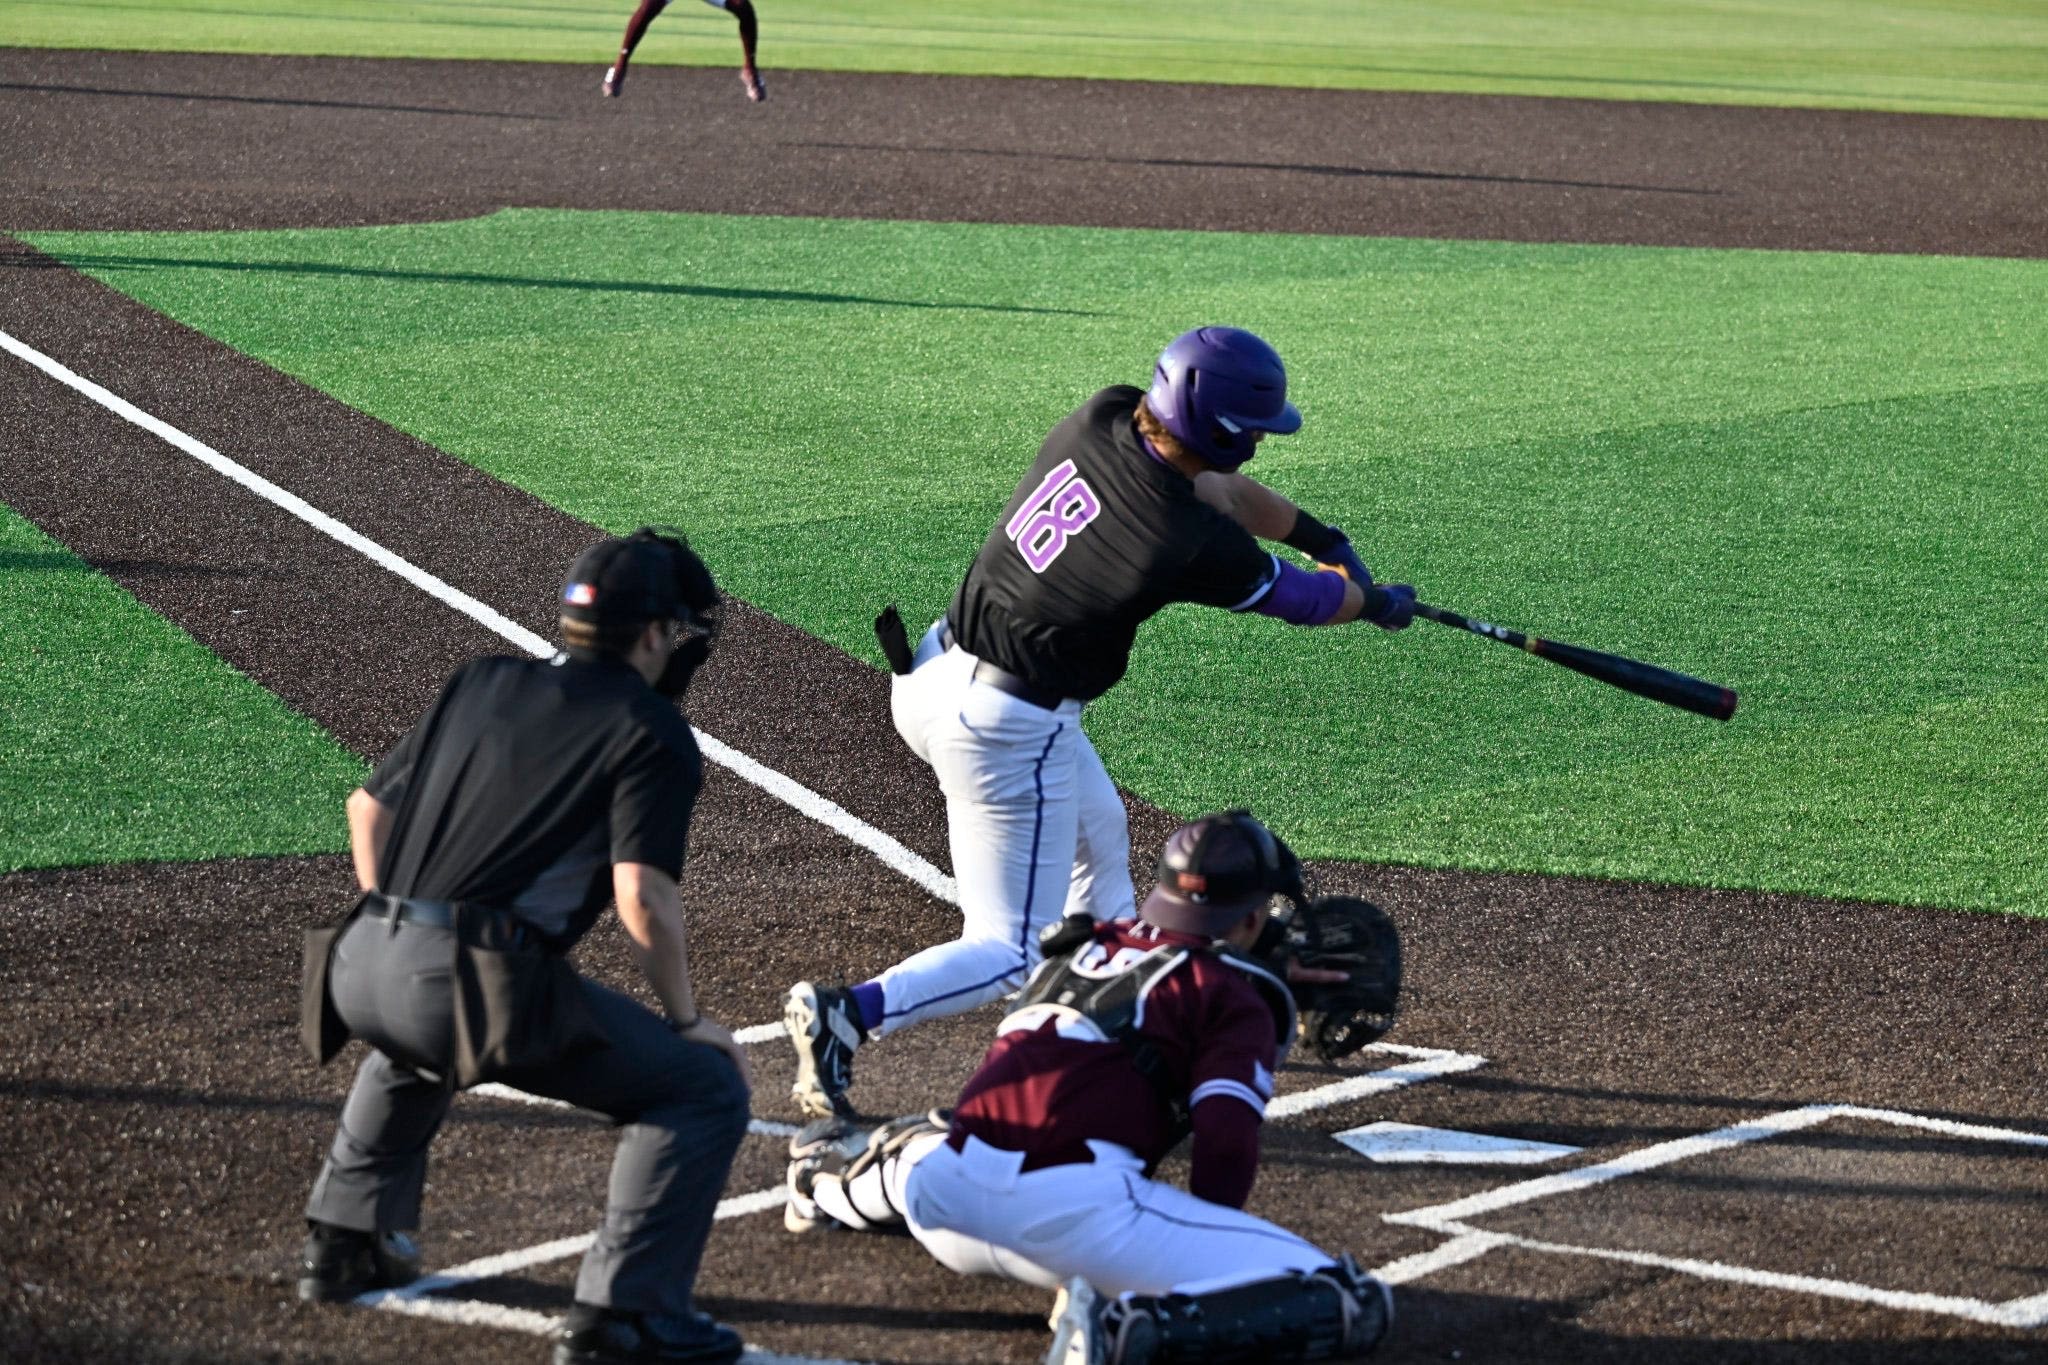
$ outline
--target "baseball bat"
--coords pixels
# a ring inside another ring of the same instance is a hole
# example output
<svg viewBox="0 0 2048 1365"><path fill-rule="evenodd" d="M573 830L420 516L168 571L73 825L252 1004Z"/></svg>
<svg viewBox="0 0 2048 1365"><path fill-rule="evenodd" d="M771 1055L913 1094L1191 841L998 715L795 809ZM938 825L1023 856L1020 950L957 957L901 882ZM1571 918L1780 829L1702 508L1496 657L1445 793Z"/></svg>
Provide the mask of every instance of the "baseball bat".
<svg viewBox="0 0 2048 1365"><path fill-rule="evenodd" d="M1726 722L1734 713L1738 702L1736 691L1707 681L1633 659L1528 635L1417 601L1413 606L1416 615L1510 645L1605 683L1661 703Z"/></svg>

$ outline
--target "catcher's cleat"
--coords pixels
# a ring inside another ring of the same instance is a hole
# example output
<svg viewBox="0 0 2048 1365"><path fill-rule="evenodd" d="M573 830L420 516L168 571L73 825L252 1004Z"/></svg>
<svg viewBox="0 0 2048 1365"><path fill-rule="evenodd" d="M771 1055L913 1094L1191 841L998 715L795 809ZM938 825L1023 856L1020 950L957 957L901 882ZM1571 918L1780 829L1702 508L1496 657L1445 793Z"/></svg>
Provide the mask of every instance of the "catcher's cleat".
<svg viewBox="0 0 2048 1365"><path fill-rule="evenodd" d="M800 982L787 993L784 1024L797 1053L797 1072L791 1095L802 1112L816 1117L853 1116L846 1094L852 1083L851 1059L856 1048L867 1038L850 990L817 986L810 982Z"/></svg>
<svg viewBox="0 0 2048 1365"><path fill-rule="evenodd" d="M603 77L602 92L605 97L617 98L621 93L625 78L625 68L616 65L609 68Z"/></svg>
<svg viewBox="0 0 2048 1365"><path fill-rule="evenodd" d="M1043 1365L1149 1365L1156 1352L1158 1337L1155 1319L1149 1314L1115 1298L1102 1295L1083 1278L1075 1277L1062 1286L1052 1322L1053 1338Z"/></svg>
<svg viewBox="0 0 2048 1365"><path fill-rule="evenodd" d="M840 1116L813 1120L792 1137L786 1181L788 1200L783 1209L786 1230L799 1234L835 1224L830 1215L820 1210L811 1195L821 1173L841 1171L866 1149L871 1135Z"/></svg>
<svg viewBox="0 0 2048 1365"><path fill-rule="evenodd" d="M297 1292L301 1301L327 1303L348 1301L368 1292L402 1287L418 1279L421 1270L418 1248L403 1233L389 1232L379 1234L341 1228L318 1222L310 1222L308 1236L303 1246Z"/></svg>
<svg viewBox="0 0 2048 1365"><path fill-rule="evenodd" d="M739 77L749 101L758 103L766 100L765 82L757 70L751 66L741 68Z"/></svg>
<svg viewBox="0 0 2048 1365"><path fill-rule="evenodd" d="M555 1338L554 1365L727 1365L740 1359L745 1347L739 1334L698 1311L679 1316L625 1311L578 1301L572 1306Z"/></svg>

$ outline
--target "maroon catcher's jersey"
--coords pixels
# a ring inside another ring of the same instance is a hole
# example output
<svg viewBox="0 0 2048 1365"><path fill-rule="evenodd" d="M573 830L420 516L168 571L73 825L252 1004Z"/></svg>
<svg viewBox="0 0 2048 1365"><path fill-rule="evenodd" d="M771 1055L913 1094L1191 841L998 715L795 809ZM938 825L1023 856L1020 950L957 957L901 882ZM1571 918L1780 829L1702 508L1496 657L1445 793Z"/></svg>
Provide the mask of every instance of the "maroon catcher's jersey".
<svg viewBox="0 0 2048 1365"><path fill-rule="evenodd" d="M1085 1032L1037 1007L1013 1014L958 1099L952 1130L956 1140L970 1134L995 1147L1027 1153L1037 1166L1084 1159L1089 1139L1115 1142L1138 1154L1151 1171L1180 1137L1158 1089L1140 1074L1125 1043L1072 1036ZM1132 965L1162 944L1191 949L1187 959L1156 984L1145 999L1138 1032L1157 1050L1172 1089L1189 1104L1242 1103L1261 1116L1273 1090L1276 1055L1275 1016L1245 975L1202 949L1207 940L1128 920L1098 927L1096 942L1082 951L1081 967Z"/></svg>

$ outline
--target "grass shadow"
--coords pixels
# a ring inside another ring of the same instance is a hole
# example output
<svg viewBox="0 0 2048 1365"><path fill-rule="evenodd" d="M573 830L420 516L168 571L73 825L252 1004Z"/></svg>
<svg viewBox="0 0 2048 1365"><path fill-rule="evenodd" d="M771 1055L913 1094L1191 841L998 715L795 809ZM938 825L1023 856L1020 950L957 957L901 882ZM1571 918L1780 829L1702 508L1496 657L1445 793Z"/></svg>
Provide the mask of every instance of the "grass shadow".
<svg viewBox="0 0 2048 1365"><path fill-rule="evenodd" d="M516 120L558 121L557 116L549 115L340 100L226 94L198 91L161 91L13 82L0 82L0 91L92 96L321 109L349 110Z"/></svg>
<svg viewBox="0 0 2048 1365"><path fill-rule="evenodd" d="M1441 172L1304 163L1242 161L1170 157L1127 157L953 146L929 146L828 142L797 142L783 145L827 150L970 156L1184 169L1262 171L1322 177L1498 184L1690 196L1718 196L1722 191L1687 187L1470 173Z"/></svg>
<svg viewBox="0 0 2048 1365"><path fill-rule="evenodd" d="M944 302L810 291L637 281L581 280L461 271L434 271L308 262L267 262L86 253L61 257L63 264L77 270L197 270L379 280L409 283L448 284L742 301L868 306L924 310L1095 317L1105 314L1084 310L993 304ZM29 258L17 263L33 269L41 263Z"/></svg>

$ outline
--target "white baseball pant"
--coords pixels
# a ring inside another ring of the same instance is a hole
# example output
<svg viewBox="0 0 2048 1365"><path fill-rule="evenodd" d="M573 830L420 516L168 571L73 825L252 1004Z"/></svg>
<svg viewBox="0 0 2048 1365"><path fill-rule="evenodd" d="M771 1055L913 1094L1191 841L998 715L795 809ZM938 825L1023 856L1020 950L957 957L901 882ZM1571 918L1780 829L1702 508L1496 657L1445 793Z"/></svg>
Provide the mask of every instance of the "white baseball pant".
<svg viewBox="0 0 2048 1365"><path fill-rule="evenodd" d="M896 729L913 751L933 768L947 801L949 842L964 924L960 938L921 951L882 974L885 1017L872 1033L882 1035L921 1020L964 1012L1018 989L1039 960L1038 933L1065 913L1086 913L1101 921L1136 913L1129 866L1129 825L1121 797L1081 726L1082 703L1070 699L1050 711L972 678L976 659L959 648L941 649L936 623L915 651L913 673L893 678L891 709Z"/></svg>
<svg viewBox="0 0 2048 1365"><path fill-rule="evenodd" d="M907 1147L893 1175L902 1188L889 1192L917 1239L935 1259L958 1273L996 1275L1051 1289L1078 1275L1104 1294L1204 1293L1330 1265L1337 1258L1277 1225L1144 1177L1142 1160L1121 1145L1090 1141L1096 1160L1024 1172L1021 1154L994 1148L971 1136L958 1153L935 1133Z"/></svg>

